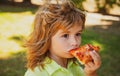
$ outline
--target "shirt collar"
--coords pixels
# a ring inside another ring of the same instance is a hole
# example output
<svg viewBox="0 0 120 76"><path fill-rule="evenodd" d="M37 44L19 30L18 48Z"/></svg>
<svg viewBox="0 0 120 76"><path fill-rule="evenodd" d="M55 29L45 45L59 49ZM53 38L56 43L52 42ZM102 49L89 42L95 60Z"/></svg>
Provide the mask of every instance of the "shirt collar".
<svg viewBox="0 0 120 76"><path fill-rule="evenodd" d="M51 75L53 74L51 73L53 73L57 70L61 68L61 66L59 65L54 61L47 57L45 60L45 67L44 67L47 72Z"/></svg>
<svg viewBox="0 0 120 76"><path fill-rule="evenodd" d="M45 62L44 60L45 65L44 69L50 74L48 75L52 75L55 71L59 69L63 69L64 68L59 65L53 60L48 57L46 57ZM68 64L68 69L73 63L73 61L69 61Z"/></svg>

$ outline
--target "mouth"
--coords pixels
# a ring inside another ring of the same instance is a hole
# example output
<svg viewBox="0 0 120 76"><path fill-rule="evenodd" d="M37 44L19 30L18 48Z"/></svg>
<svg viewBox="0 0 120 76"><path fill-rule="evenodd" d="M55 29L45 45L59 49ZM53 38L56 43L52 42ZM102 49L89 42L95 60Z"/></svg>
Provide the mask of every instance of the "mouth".
<svg viewBox="0 0 120 76"><path fill-rule="evenodd" d="M78 49L79 48L73 48L75 49L71 49L66 52L70 52L70 51Z"/></svg>

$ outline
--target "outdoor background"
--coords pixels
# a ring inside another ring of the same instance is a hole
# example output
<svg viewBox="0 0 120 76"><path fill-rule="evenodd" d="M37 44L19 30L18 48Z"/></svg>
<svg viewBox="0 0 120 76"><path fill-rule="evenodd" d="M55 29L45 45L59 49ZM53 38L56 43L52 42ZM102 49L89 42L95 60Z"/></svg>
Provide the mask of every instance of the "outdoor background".
<svg viewBox="0 0 120 76"><path fill-rule="evenodd" d="M100 48L100 52L102 63L102 64L99 70L97 71L98 75L99 76L120 76L120 64L119 66L120 60L120 42L119 44L120 38L120 0L72 0L79 9L86 11L86 28L83 33L82 36L82 45L88 43L99 46ZM23 45L25 41L30 33L32 29L32 24L34 19L35 13L39 6L40 5L42 5L43 0L0 0L0 76L24 76L24 74L26 70L26 48L23 47Z"/></svg>

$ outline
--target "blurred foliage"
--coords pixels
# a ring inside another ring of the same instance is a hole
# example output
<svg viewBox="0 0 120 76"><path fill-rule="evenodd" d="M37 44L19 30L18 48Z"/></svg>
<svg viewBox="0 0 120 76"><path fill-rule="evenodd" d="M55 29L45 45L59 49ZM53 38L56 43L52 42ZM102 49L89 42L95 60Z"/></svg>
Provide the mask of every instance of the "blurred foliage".
<svg viewBox="0 0 120 76"><path fill-rule="evenodd" d="M105 1L105 6L107 4L111 6L111 8L113 4L119 5L120 7L120 1L118 0L96 0L97 2L101 1Z"/></svg>
<svg viewBox="0 0 120 76"><path fill-rule="evenodd" d="M113 5L117 5L120 6L120 0L93 0L95 1L97 6L98 12L103 13L107 13L106 9L108 9L105 7L110 6L112 9ZM32 4L31 1L32 0L22 0L24 1L19 3L19 4L14 2L16 1L14 0L0 0L0 4L1 3L5 4L4 3L10 4L9 3L13 5L17 5L22 4L20 3L25 4ZM74 2L74 3L79 9L84 10L84 8L82 4L84 1L88 1L86 0L70 0ZM44 1L45 0L43 0L43 1Z"/></svg>
<svg viewBox="0 0 120 76"><path fill-rule="evenodd" d="M112 9L113 5L117 5L120 6L120 1L118 0L95 0L97 6L98 12L103 13L107 13L106 9L108 9L105 7L110 6ZM72 0L77 7L82 10L84 10L84 8L82 4L84 1L87 1L85 0Z"/></svg>
<svg viewBox="0 0 120 76"><path fill-rule="evenodd" d="M97 4L98 10L98 12L104 13L108 13L106 11L107 8L105 7L110 6L112 9L113 5L117 5L120 6L120 0L95 0Z"/></svg>
<svg viewBox="0 0 120 76"><path fill-rule="evenodd" d="M78 8L82 10L84 10L83 5L82 7L82 2L86 0L72 0L72 1L76 6Z"/></svg>

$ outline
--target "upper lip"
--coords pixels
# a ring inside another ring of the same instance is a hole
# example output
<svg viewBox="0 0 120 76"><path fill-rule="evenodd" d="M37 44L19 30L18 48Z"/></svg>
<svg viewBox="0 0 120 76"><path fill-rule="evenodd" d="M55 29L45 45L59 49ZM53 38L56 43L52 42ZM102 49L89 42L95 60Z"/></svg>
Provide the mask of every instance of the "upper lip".
<svg viewBox="0 0 120 76"><path fill-rule="evenodd" d="M75 50L79 48L74 48L69 50L68 51L68 52L72 50Z"/></svg>

